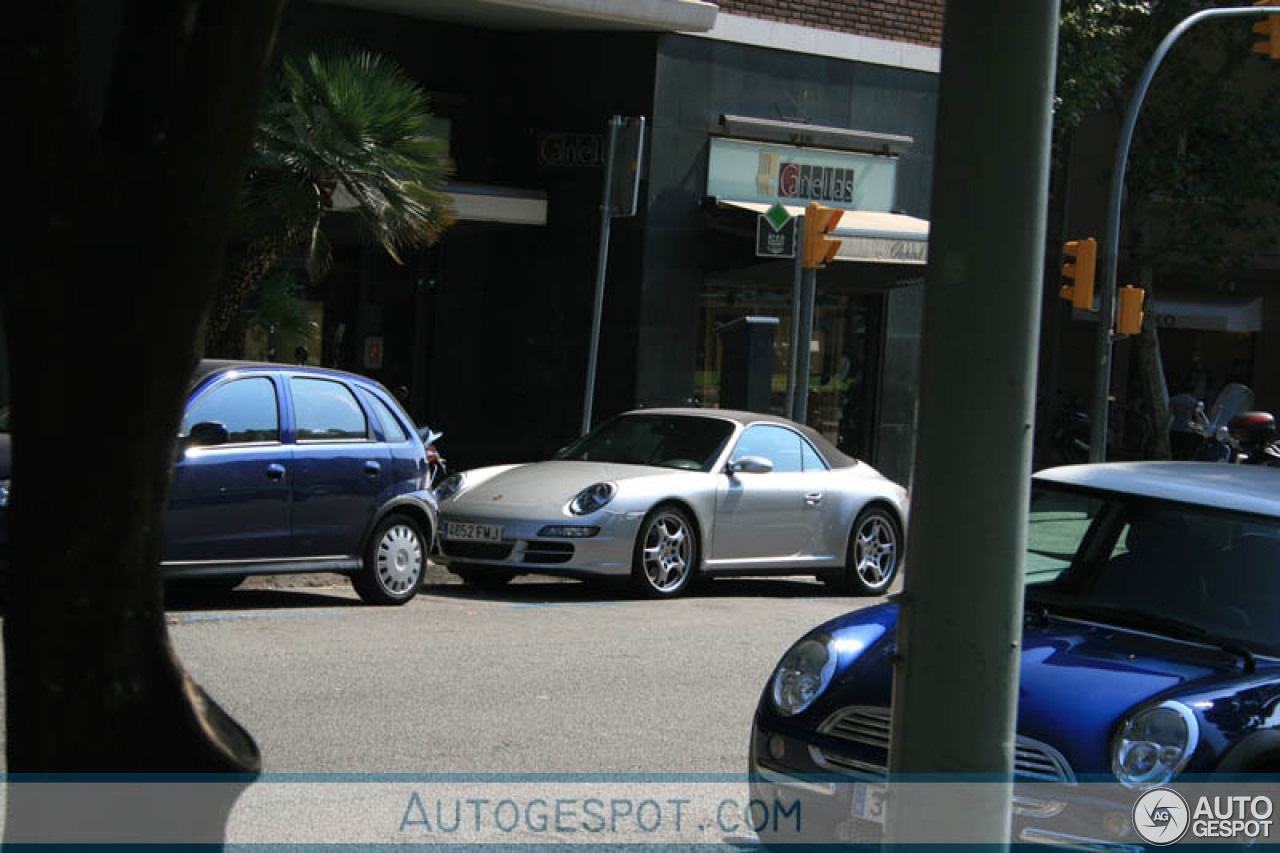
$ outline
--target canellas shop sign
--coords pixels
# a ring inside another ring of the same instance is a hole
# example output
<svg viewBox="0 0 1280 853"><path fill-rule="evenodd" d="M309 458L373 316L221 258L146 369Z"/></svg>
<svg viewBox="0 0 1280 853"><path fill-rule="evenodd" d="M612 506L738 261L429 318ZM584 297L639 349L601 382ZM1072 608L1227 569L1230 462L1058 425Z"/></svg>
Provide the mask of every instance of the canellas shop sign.
<svg viewBox="0 0 1280 853"><path fill-rule="evenodd" d="M853 209L886 212L894 210L897 160L894 156L836 151L716 137L711 138L706 195L724 199L768 203L776 201L802 205L810 201L823 202Z"/></svg>
<svg viewBox="0 0 1280 853"><path fill-rule="evenodd" d="M828 201L852 204L854 200L855 172L852 168L810 165L792 162L782 162L778 169L777 184L778 196L782 199L796 199L806 201Z"/></svg>

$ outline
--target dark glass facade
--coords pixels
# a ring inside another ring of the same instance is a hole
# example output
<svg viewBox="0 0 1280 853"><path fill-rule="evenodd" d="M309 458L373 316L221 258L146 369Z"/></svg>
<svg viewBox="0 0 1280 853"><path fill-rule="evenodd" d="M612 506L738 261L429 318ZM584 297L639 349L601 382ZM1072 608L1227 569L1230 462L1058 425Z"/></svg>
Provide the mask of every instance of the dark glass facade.
<svg viewBox="0 0 1280 853"><path fill-rule="evenodd" d="M421 81L449 130L456 182L540 193L547 199L545 226L459 220L438 244L398 266L350 233L336 271L312 292L324 302L325 361L409 388L411 414L447 434L443 444L454 468L543 457L573 438L580 430L600 231L603 143L610 114L646 116L650 125L637 217L613 220L593 420L641 405L676 404L707 395L708 372L717 372L714 327L741 314L766 310L782 318L778 343L789 346L791 264L755 258L753 236L739 235L705 204L708 148L726 113L912 136L899 162L897 208L927 219L937 75L671 34L569 33L483 30L321 4L291 5L282 48L296 51L338 44L384 52ZM915 396L914 363L923 268L841 262L819 275L819 352L813 361L814 413L828 432L862 455L891 461L885 472L905 480ZM382 344L379 366L365 366L370 339Z"/></svg>

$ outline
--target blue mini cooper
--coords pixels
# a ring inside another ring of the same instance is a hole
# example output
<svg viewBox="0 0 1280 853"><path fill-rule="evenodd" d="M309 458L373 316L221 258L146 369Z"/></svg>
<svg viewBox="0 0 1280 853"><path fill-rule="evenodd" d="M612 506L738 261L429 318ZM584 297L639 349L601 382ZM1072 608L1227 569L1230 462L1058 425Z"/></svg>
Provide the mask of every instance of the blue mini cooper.
<svg viewBox="0 0 1280 853"><path fill-rule="evenodd" d="M1015 764L1014 841L1092 847L1142 845L1128 812L1086 818L1073 799L1034 800L1016 795L1024 785L1103 780L1136 798L1142 791L1214 774L1280 773L1280 471L1203 463L1123 463L1073 466L1041 472L1032 480ZM750 764L753 798L766 803L787 796L804 804L810 840L877 841L884 814L873 807L887 763L897 607L891 602L848 613L813 629L786 652L764 690L753 723Z"/></svg>

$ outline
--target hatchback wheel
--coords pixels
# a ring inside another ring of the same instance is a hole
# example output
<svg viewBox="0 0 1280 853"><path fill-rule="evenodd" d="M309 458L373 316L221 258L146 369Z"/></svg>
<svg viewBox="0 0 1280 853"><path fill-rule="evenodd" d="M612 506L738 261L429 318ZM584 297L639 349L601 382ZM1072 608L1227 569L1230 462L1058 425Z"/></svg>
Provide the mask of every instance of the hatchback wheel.
<svg viewBox="0 0 1280 853"><path fill-rule="evenodd" d="M880 507L871 507L860 513L853 525L844 571L836 577L839 586L852 595L878 595L884 593L896 577L901 547L901 532L899 523L890 510Z"/></svg>
<svg viewBox="0 0 1280 853"><path fill-rule="evenodd" d="M687 511L669 505L657 507L642 523L633 554L632 585L642 595L649 598L672 598L681 594L687 587L698 565L698 546L692 521Z"/></svg>
<svg viewBox="0 0 1280 853"><path fill-rule="evenodd" d="M361 571L352 578L353 586L361 599L370 604L397 605L407 602L415 596L422 581L427 555L426 541L418 522L406 515L394 514L379 523L369 541Z"/></svg>

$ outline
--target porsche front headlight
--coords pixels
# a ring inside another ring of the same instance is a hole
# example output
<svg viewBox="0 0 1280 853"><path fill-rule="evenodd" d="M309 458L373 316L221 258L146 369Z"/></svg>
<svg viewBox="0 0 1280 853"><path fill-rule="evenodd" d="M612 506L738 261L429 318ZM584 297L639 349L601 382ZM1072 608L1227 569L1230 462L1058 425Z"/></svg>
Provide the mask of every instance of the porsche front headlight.
<svg viewBox="0 0 1280 853"><path fill-rule="evenodd" d="M454 496L460 492L465 482L465 476L462 472L447 476L435 490L435 496L438 502L442 502Z"/></svg>
<svg viewBox="0 0 1280 853"><path fill-rule="evenodd" d="M837 654L830 637L820 634L805 639L796 644L786 653L776 668L772 681L770 695L775 710L786 717L803 712L820 696L830 683L836 668Z"/></svg>
<svg viewBox="0 0 1280 853"><path fill-rule="evenodd" d="M1156 706L1142 710L1125 720L1114 737L1112 747L1112 770L1121 784L1131 788L1147 788L1164 784L1184 768L1198 743L1198 724L1192 711L1181 703L1169 701Z"/></svg>
<svg viewBox="0 0 1280 853"><path fill-rule="evenodd" d="M607 505L617 493L617 486L610 482L602 482L591 485L579 492L569 503L569 511L574 515L587 515L597 511Z"/></svg>

